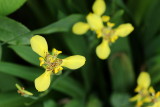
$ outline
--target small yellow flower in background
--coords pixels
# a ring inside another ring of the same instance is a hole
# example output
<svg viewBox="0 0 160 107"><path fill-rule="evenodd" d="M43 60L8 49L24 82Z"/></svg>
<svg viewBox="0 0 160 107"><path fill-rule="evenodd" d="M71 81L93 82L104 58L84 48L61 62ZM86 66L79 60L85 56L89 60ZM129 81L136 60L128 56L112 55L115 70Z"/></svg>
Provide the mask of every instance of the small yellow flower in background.
<svg viewBox="0 0 160 107"><path fill-rule="evenodd" d="M108 16L102 16L102 15L105 11L106 10L106 6L104 0L96 0L93 5L92 7L93 13L89 13L86 17L87 21L87 23L83 22L78 22L74 25L72 29L75 34L80 35L84 34L90 29L94 31L98 34L99 34L99 33L104 26L103 24L103 20L105 22L109 21L110 17Z"/></svg>
<svg viewBox="0 0 160 107"><path fill-rule="evenodd" d="M150 86L151 82L151 80L150 75L146 72L141 72L139 76L138 75L137 83L137 87L135 88L135 92L139 93L138 94L131 98L130 99L131 103L132 102L136 101L137 103L136 102L136 107L142 107L144 103L150 104L153 106L146 106L149 107L160 107L160 92L157 92L157 94L152 86Z"/></svg>
<svg viewBox="0 0 160 107"><path fill-rule="evenodd" d="M16 88L17 86L18 91L17 92L23 96L27 96L25 97L30 96L32 96L34 94L24 89L24 87L19 86L21 85L15 84Z"/></svg>
<svg viewBox="0 0 160 107"><path fill-rule="evenodd" d="M139 92L141 90L147 90L149 87L151 82L150 75L146 72L141 72L137 80L137 85L138 83L137 89L136 87L135 92Z"/></svg>
<svg viewBox="0 0 160 107"><path fill-rule="evenodd" d="M139 76L138 77L137 82L137 86L135 90L135 92L139 93L138 94L131 98L130 101L137 101L136 107L141 107L144 103L148 103L152 101L151 97L150 96L149 90L148 89L150 85L151 81L150 76L147 72L141 72Z"/></svg>
<svg viewBox="0 0 160 107"><path fill-rule="evenodd" d="M47 90L49 88L51 80L51 75L53 74L57 74L64 69L61 67L66 67L70 69L77 69L84 65L86 60L85 57L78 55L71 56L64 59L62 59L58 58L58 55L63 52L61 51L59 51L54 48L51 55L48 51L48 46L46 40L42 36L36 35L37 36L33 36L30 41L32 49L35 52L42 57L39 58L40 62L40 66L44 67L45 68L45 72L37 78L35 80L35 86L36 88L39 92Z"/></svg>
<svg viewBox="0 0 160 107"><path fill-rule="evenodd" d="M117 28L112 28L116 25L113 23L109 22L110 18L109 16L103 16L104 11L105 13L106 7L104 0L96 0L93 5L92 7L93 13L89 13L86 17L87 23L83 22L78 22L75 24L74 25L72 29L73 33L78 34L76 35L81 35L86 33L89 29L97 33L97 38L102 38L102 40L101 44L97 46L96 51L97 56L102 60L107 59L111 51L109 46L110 44L115 42L118 38L119 37L125 37L131 33L134 29L134 27L129 23L119 25Z"/></svg>

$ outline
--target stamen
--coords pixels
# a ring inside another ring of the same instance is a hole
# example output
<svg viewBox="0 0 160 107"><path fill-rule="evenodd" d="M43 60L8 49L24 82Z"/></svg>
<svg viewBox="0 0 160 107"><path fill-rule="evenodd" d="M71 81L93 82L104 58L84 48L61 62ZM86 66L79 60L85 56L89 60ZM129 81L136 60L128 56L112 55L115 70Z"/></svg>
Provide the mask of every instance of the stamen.
<svg viewBox="0 0 160 107"><path fill-rule="evenodd" d="M45 66L46 70L49 71L53 71L53 73L57 73L59 71L63 69L61 68L60 68L62 63L62 59L57 58L58 54L59 54L62 52L55 49L52 50L55 52L53 55L47 54L46 57L43 61L44 61L43 66Z"/></svg>

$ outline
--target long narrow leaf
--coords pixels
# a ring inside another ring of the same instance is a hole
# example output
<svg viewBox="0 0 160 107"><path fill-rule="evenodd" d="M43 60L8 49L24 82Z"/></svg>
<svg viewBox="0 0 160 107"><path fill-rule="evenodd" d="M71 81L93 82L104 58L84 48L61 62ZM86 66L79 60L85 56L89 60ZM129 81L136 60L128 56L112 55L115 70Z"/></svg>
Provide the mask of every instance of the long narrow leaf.
<svg viewBox="0 0 160 107"><path fill-rule="evenodd" d="M0 62L0 72L1 72L11 75L22 78L22 79L26 79L27 80L32 81L41 74L43 70L38 68L34 68L29 66L24 66L20 65L7 62Z"/></svg>

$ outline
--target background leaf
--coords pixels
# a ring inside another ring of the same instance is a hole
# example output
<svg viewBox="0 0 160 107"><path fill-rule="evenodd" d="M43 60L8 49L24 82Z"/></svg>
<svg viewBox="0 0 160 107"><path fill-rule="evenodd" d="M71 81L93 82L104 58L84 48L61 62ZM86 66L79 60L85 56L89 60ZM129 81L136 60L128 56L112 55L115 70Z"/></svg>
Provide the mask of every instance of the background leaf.
<svg viewBox="0 0 160 107"><path fill-rule="evenodd" d="M56 82L53 82L53 85L51 87L56 90L64 93L74 98L83 98L85 93L84 94L84 90L80 84L75 80L68 76L66 77L61 77L63 78Z"/></svg>
<svg viewBox="0 0 160 107"><path fill-rule="evenodd" d="M128 90L129 90L129 88L133 85L134 81L134 74L132 66L132 64L129 58L126 54L122 53L119 53L112 55L112 57L110 57L109 61L109 65L112 81L113 86L113 90L117 92L124 92Z"/></svg>
<svg viewBox="0 0 160 107"><path fill-rule="evenodd" d="M0 84L1 88L0 86L0 92L5 92L9 91L14 90L16 89L15 84L15 83L19 83L19 81L14 77L13 76L2 73L0 73Z"/></svg>
<svg viewBox="0 0 160 107"><path fill-rule="evenodd" d="M117 43L115 43L111 46L112 52L110 56L108 61L110 73L111 74L112 86L113 86L112 89L117 92L122 92L129 91L129 87L130 88L133 86L135 78L135 74L134 74L132 62L131 57L131 52L128 42L129 41L125 38L118 38L120 39L115 42Z"/></svg>
<svg viewBox="0 0 160 107"><path fill-rule="evenodd" d="M56 102L50 99L48 100L43 103L44 107L57 107L56 104Z"/></svg>
<svg viewBox="0 0 160 107"><path fill-rule="evenodd" d="M6 92L8 93L1 93L0 96L0 100L1 98L0 103L0 107L24 107L25 105L24 106L25 102L30 101L28 99L21 96L17 93L16 92L12 93L10 92Z"/></svg>
<svg viewBox="0 0 160 107"><path fill-rule="evenodd" d="M27 0L0 0L0 15L7 15L15 11L23 5L26 1Z"/></svg>
<svg viewBox="0 0 160 107"><path fill-rule="evenodd" d="M0 44L0 60L1 62L2 52L2 48Z"/></svg>
<svg viewBox="0 0 160 107"><path fill-rule="evenodd" d="M124 93L113 93L111 97L111 101L112 107L133 107L129 102L129 100L130 96L128 94Z"/></svg>
<svg viewBox="0 0 160 107"><path fill-rule="evenodd" d="M21 38L20 36L23 34L30 32L30 30L26 27L20 23L9 18L2 16L0 16L0 23L1 21L0 26L0 34L1 32L0 40L4 42L8 42L10 45L11 44L15 44L13 45L18 44L29 44L29 38L31 37L25 37ZM30 34L29 36L31 36ZM13 40L11 41L9 40ZM10 41L9 43L8 41Z"/></svg>
<svg viewBox="0 0 160 107"><path fill-rule="evenodd" d="M87 107L102 107L102 103L101 102L99 98L98 100L98 97L94 95L91 95L89 98L89 100L87 104Z"/></svg>
<svg viewBox="0 0 160 107"><path fill-rule="evenodd" d="M47 26L33 31L30 33L35 34L49 34L57 32L65 32L70 31L71 28L73 24L80 20L80 18L81 20L83 16L78 14L72 14L74 15L67 16L67 17L62 19Z"/></svg>
<svg viewBox="0 0 160 107"><path fill-rule="evenodd" d="M20 65L7 62L0 62L0 72L1 72L11 75L22 78L23 79L27 80L32 81L41 74L43 70L38 68L33 67L25 66Z"/></svg>
<svg viewBox="0 0 160 107"><path fill-rule="evenodd" d="M84 106L82 102L78 99L74 99L72 100L63 107L83 107Z"/></svg>
<svg viewBox="0 0 160 107"><path fill-rule="evenodd" d="M39 66L39 59L38 61L39 56L30 48L32 47L26 46L8 46L15 51L18 55L28 62L34 65Z"/></svg>

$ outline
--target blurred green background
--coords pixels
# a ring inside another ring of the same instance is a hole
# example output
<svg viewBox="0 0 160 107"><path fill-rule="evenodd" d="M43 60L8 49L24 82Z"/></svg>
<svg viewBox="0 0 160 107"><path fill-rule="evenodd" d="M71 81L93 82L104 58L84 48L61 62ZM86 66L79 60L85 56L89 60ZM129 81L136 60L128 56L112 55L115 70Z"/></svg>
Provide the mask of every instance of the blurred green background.
<svg viewBox="0 0 160 107"><path fill-rule="evenodd" d="M128 23L126 22L132 23L135 29L132 34L125 38L118 39L111 47L112 52L110 56L107 60L102 60L98 59L95 53L95 48L100 42L100 40L96 39L96 35L90 31L83 36L78 36L72 33L72 25L79 21L85 21L85 17L91 10L94 0L0 0L0 107L79 107L134 107L134 103L129 103L129 98L135 94L134 89L136 85L136 78L141 71L146 71L150 73L152 81L152 85L155 87L156 91L160 90L160 47L160 0L105 0L107 6L107 10L105 14L111 16L111 21L117 24ZM62 75L54 76L49 90L43 93L38 93L34 86L34 79L40 75L44 70L39 65L38 55L33 52L30 46L29 40L34 34L39 34L46 38L50 49L55 48L63 51L62 57L76 54L85 56L87 60L84 66L77 70L72 70L64 69ZM23 86L28 90L34 93L35 97L29 98L23 97L16 91L15 82Z"/></svg>

